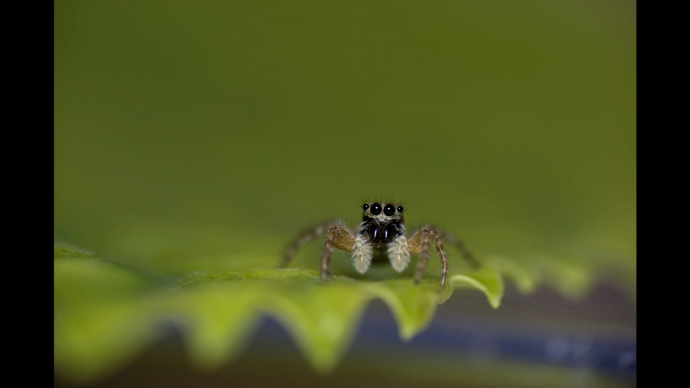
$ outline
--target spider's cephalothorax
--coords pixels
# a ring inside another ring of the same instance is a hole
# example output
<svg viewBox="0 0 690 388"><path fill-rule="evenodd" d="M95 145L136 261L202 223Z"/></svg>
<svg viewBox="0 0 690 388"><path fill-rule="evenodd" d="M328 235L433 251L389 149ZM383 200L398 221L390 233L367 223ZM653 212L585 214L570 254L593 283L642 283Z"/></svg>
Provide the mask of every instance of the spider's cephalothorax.
<svg viewBox="0 0 690 388"><path fill-rule="evenodd" d="M403 215L404 207L395 204L374 202L364 204L361 224L358 231L355 247L352 253L352 260L356 270L361 273L366 272L372 261L379 262L389 259L392 266L399 272L403 271L410 262L410 253L407 249Z"/></svg>
<svg viewBox="0 0 690 388"><path fill-rule="evenodd" d="M364 204L363 209L362 222L359 229L359 234L364 234L368 235L373 243L379 246L393 241L397 236L404 235L404 231L403 207L392 204L380 203L374 203L372 204Z"/></svg>
<svg viewBox="0 0 690 388"><path fill-rule="evenodd" d="M401 272L408 266L412 254L421 254L414 278L415 284L420 281L429 256L430 245L433 240L441 265L441 286L445 286L448 262L443 243L444 239L455 245L469 262L476 267L477 263L459 240L433 226L422 227L407 239L405 232L403 212L404 208L400 205L383 202L370 202L363 205L362 221L356 234L351 233L340 219L319 224L308 230L293 242L285 253L280 267L285 267L294 255L297 249L325 232L327 236L324 242L321 260L321 278L326 283L330 278L330 257L334 247L350 253L354 267L360 273L366 272L372 263L388 260L396 271Z"/></svg>

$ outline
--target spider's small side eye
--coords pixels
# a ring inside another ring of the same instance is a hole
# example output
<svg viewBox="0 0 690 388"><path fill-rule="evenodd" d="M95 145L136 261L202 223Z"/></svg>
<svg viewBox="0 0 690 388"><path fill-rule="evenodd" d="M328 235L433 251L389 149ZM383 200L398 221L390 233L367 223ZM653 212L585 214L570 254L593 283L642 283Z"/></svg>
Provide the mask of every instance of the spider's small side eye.
<svg viewBox="0 0 690 388"><path fill-rule="evenodd" d="M378 215L381 213L382 209L381 205L377 203L375 203L371 205L371 213L374 215Z"/></svg>
<svg viewBox="0 0 690 388"><path fill-rule="evenodd" d="M398 212L401 213L402 213L404 209L403 208L402 206L398 206L397 209Z"/></svg>
<svg viewBox="0 0 690 388"><path fill-rule="evenodd" d="M370 207L369 206L368 204L364 204L363 206L363 210L367 211L366 210Z"/></svg>
<svg viewBox="0 0 690 388"><path fill-rule="evenodd" d="M383 211L386 216L391 216L395 214L395 208L393 205L387 204L389 205L386 205Z"/></svg>

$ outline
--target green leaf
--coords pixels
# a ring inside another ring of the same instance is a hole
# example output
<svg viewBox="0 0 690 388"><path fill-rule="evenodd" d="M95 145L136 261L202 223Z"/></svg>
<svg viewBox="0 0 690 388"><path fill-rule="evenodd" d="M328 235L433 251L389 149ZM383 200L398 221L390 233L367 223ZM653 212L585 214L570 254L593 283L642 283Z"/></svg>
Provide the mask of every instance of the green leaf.
<svg viewBox="0 0 690 388"><path fill-rule="evenodd" d="M484 292L490 305L494 308L498 308L500 304L503 293L503 282L499 272L494 269L486 267L482 269L466 275L460 274L454 274L449 277L450 283L454 286L467 286L476 288Z"/></svg>
<svg viewBox="0 0 690 388"><path fill-rule="evenodd" d="M454 287L469 287L483 291L492 307L498 307L503 291L501 278L497 271L488 268L467 274L451 273L447 287L440 289L437 279L426 278L417 286L408 278L375 282L355 280L337 275L329 285L322 285L317 271L298 269L262 269L195 273L173 278L159 278L79 250L56 246L54 266L55 280L55 369L67 379L88 381L113 371L157 339L164 324L176 323L183 329L190 359L201 371L217 368L240 353L262 316L271 316L284 325L314 369L325 374L336 365L350 343L367 303L373 299L380 299L389 306L398 324L401 339L409 340L425 328L432 318L438 304L448 300Z"/></svg>

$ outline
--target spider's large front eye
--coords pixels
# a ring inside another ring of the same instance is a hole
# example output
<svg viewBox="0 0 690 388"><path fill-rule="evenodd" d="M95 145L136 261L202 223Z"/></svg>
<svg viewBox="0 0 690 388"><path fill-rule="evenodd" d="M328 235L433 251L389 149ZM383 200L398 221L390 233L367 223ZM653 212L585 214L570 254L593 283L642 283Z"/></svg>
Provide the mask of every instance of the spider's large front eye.
<svg viewBox="0 0 690 388"><path fill-rule="evenodd" d="M389 205L386 205L383 211L386 216L393 216L395 213L395 208L393 205L387 204Z"/></svg>
<svg viewBox="0 0 690 388"><path fill-rule="evenodd" d="M382 209L381 205L377 203L375 203L371 205L371 213L374 215L378 215L381 213Z"/></svg>
<svg viewBox="0 0 690 388"><path fill-rule="evenodd" d="M369 207L369 205L368 204L364 204L363 206L363 210L366 211Z"/></svg>

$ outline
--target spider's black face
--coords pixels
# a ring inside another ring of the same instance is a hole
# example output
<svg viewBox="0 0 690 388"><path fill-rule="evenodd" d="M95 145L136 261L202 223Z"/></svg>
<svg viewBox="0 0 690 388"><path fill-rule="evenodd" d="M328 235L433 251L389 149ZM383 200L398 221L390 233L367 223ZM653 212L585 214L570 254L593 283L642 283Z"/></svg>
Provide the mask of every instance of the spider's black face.
<svg viewBox="0 0 690 388"><path fill-rule="evenodd" d="M362 223L360 227L359 233L368 235L372 242L378 245L383 244L387 244L395 239L396 237L404 234L403 207L385 203L371 203L363 205L363 210Z"/></svg>
<svg viewBox="0 0 690 388"><path fill-rule="evenodd" d="M379 224L375 221L371 221L369 222L365 221L360 229L360 234L367 234L374 244L387 244L394 240L398 236L402 235L403 233L400 222L398 221L392 221L387 224Z"/></svg>

